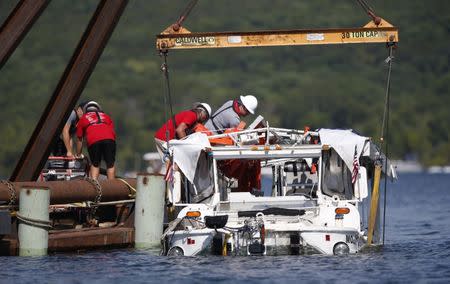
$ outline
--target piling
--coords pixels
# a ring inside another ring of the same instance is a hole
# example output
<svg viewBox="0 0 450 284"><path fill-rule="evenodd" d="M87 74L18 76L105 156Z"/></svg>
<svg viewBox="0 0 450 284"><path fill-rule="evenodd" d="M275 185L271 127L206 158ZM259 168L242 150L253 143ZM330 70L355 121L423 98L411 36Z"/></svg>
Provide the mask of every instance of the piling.
<svg viewBox="0 0 450 284"><path fill-rule="evenodd" d="M137 189L135 203L135 248L154 248L160 246L160 239L163 232L164 205L165 193L165 183L164 176L153 174L139 174L137 178Z"/></svg>
<svg viewBox="0 0 450 284"><path fill-rule="evenodd" d="M19 256L41 256L47 254L48 244L48 231L50 227L49 216L50 190L47 188L39 188L23 187L20 191L20 204L19 211L16 215L19 222L18 228L19 248Z"/></svg>

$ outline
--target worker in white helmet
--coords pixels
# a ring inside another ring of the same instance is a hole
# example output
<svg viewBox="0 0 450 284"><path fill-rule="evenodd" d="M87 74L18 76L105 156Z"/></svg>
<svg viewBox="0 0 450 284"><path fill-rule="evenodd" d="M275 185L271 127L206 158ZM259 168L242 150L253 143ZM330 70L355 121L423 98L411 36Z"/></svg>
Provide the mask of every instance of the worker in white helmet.
<svg viewBox="0 0 450 284"><path fill-rule="evenodd" d="M228 128L233 128L237 127L241 123L242 129L246 123L241 122L241 117L245 117L249 114L255 114L256 109L258 104L256 97L251 95L240 96L240 99L230 100L223 104L210 118L206 123L205 127L217 134L221 134Z"/></svg>

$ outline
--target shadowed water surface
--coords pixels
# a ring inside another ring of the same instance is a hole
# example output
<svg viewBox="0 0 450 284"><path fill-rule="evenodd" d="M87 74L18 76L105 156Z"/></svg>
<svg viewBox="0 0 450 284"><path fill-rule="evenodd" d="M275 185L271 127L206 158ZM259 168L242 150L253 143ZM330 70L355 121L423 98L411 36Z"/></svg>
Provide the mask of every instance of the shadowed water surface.
<svg viewBox="0 0 450 284"><path fill-rule="evenodd" d="M95 252L80 254L60 254L43 257L0 257L0 283L138 283L161 282L182 283L229 282L252 283L279 283L306 282L310 283L341 282L375 283L386 282L415 282L450 283L450 175L425 175L411 174L400 176L399 181L394 184L388 184L388 202L386 230L386 245L381 249L350 256L319 256L231 257L160 257L153 251L120 250Z"/></svg>

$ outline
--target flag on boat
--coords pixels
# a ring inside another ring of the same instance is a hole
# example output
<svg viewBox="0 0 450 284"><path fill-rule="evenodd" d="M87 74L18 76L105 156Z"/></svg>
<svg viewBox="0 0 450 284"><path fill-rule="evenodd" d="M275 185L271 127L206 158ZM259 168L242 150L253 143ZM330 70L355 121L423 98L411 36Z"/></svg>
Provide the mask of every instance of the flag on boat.
<svg viewBox="0 0 450 284"><path fill-rule="evenodd" d="M352 184L355 184L356 181L358 176L359 170L359 161L358 157L357 146L355 145L354 157L353 161L352 178Z"/></svg>
<svg viewBox="0 0 450 284"><path fill-rule="evenodd" d="M174 180L173 176L174 172L173 171L173 164L172 162L168 165L165 176L165 180L168 182L173 183L173 178Z"/></svg>

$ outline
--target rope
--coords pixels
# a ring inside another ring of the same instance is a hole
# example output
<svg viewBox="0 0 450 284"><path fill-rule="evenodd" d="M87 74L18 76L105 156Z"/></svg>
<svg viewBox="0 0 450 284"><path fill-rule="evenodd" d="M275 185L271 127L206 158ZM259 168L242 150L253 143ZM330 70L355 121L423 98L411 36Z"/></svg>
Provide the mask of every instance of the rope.
<svg viewBox="0 0 450 284"><path fill-rule="evenodd" d="M126 185L127 185L128 188L130 193L129 192L129 197L135 197L137 191L136 190L133 186L132 186L125 180L121 178L118 178L116 179L122 182Z"/></svg>
<svg viewBox="0 0 450 284"><path fill-rule="evenodd" d="M384 110L380 139L380 143L383 144L384 141L386 141L385 146L385 155L384 166L385 172L384 187L383 222L383 232L382 243L384 246L385 240L385 225L387 202L387 174L389 169L387 167L387 158L389 155L388 141L389 133L389 121L390 99L390 86L391 86L390 82L392 66L392 62L394 58L393 53L394 43L388 43L389 55L384 62L388 63L388 70L386 88Z"/></svg>
<svg viewBox="0 0 450 284"><path fill-rule="evenodd" d="M45 220L41 220L23 216L18 213L14 214L16 215L17 219L26 224L32 226L45 229L49 229L53 228L50 221Z"/></svg>
<svg viewBox="0 0 450 284"><path fill-rule="evenodd" d="M94 204L94 203L90 201L84 202L66 204L50 205L49 208L54 209L58 209L77 208L88 208L93 207L92 204L95 206L112 205L119 204L134 203L136 199L130 199L128 200L122 200L103 202L99 202Z"/></svg>

